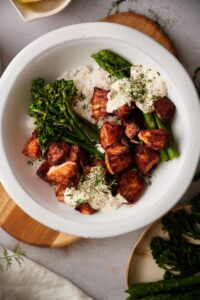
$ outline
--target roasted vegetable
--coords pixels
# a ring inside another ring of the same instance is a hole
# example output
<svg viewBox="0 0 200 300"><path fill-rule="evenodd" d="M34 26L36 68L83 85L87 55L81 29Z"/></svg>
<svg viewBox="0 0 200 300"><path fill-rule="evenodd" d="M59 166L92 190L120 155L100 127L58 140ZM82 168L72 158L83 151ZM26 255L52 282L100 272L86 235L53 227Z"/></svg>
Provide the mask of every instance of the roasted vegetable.
<svg viewBox="0 0 200 300"><path fill-rule="evenodd" d="M138 136L140 140L144 142L147 146L155 150L161 150L166 148L169 144L170 140L170 136L166 129L154 129L152 130L143 130L139 132Z"/></svg>
<svg viewBox="0 0 200 300"><path fill-rule="evenodd" d="M38 135L37 131L35 130L32 134L25 146L23 150L23 154L31 158L31 159L35 159L35 160L40 158L41 156L41 151L39 142Z"/></svg>
<svg viewBox="0 0 200 300"><path fill-rule="evenodd" d="M132 299L153 299L151 300L156 299L156 300L163 299L177 299L182 300L182 298L172 298L174 297L179 293L184 292L184 294L188 293L192 290L193 291L197 290L199 294L200 279L200 275L194 275L189 277L170 279L172 280L162 280L154 282L138 283L132 285L126 292L128 293L135 298L129 298ZM171 294L171 298L161 298L156 298L156 295L158 295L161 294L165 297L165 294ZM199 298L194 298L190 297L192 298L183 298L184 299L197 299ZM147 296L152 296L152 298L146 298L144 297L149 297Z"/></svg>
<svg viewBox="0 0 200 300"><path fill-rule="evenodd" d="M28 112L29 115L34 118L38 131L38 136L41 149L43 154L45 153L49 142L62 141L71 144L79 145L94 156L102 157L102 153L100 153L95 145L96 141L90 138L88 134L85 130L86 123L83 123L73 111L71 107L71 102L76 94L76 88L72 80L58 80L50 84L45 84L44 79L39 79L32 82L32 100ZM92 125L89 130L92 131Z"/></svg>
<svg viewBox="0 0 200 300"><path fill-rule="evenodd" d="M91 207L89 203L83 203L81 204L76 206L75 209L76 210L83 214L90 215L95 213L97 211L95 210Z"/></svg>
<svg viewBox="0 0 200 300"><path fill-rule="evenodd" d="M171 128L170 129L170 125L167 126L163 123L162 122L159 117L155 114L154 113L155 120L157 125L159 129L163 129L168 130L168 131L170 135L170 143L168 147L167 147L165 151L170 159L172 159L179 156L180 154L175 144Z"/></svg>
<svg viewBox="0 0 200 300"><path fill-rule="evenodd" d="M47 174L51 166L47 161L44 161L37 170L36 172L37 176L38 176L43 180L49 183L51 183L51 181L47 176Z"/></svg>
<svg viewBox="0 0 200 300"><path fill-rule="evenodd" d="M82 169L87 165L89 164L89 157L88 153L85 150L80 147L76 145L72 145L70 149L69 156L69 161L71 161L76 162L79 168Z"/></svg>
<svg viewBox="0 0 200 300"><path fill-rule="evenodd" d="M91 162L91 166L93 167L97 166L101 166L101 167L105 168L105 162L103 160L97 159L93 159Z"/></svg>
<svg viewBox="0 0 200 300"><path fill-rule="evenodd" d="M120 177L119 182L117 188L117 193L121 194L129 203L134 203L138 198L141 194L142 191L144 190L145 184L141 176L139 176L137 172L132 170L125 170Z"/></svg>
<svg viewBox="0 0 200 300"><path fill-rule="evenodd" d="M105 150L105 161L106 167L108 172L113 175L122 171L129 167L132 163L133 162L133 158L130 150L128 147L118 144L114 146L111 146Z"/></svg>
<svg viewBox="0 0 200 300"><path fill-rule="evenodd" d="M118 118L122 120L122 121L127 119L130 118L131 115L133 111L133 108L127 104L124 105L116 110L115 109L114 113Z"/></svg>
<svg viewBox="0 0 200 300"><path fill-rule="evenodd" d="M123 131L121 126L115 123L107 122L105 122L102 126L100 130L100 140L101 146L105 149L110 146L117 144L120 140L122 136Z"/></svg>
<svg viewBox="0 0 200 300"><path fill-rule="evenodd" d="M128 120L129 121L125 121L124 120L123 125L125 128L125 133L127 137L131 140L134 140L135 136L137 136L138 132L139 134L140 129L136 123L134 121Z"/></svg>
<svg viewBox="0 0 200 300"><path fill-rule="evenodd" d="M110 50L104 49L102 50L101 50L97 53L93 54L92 57L100 67L106 71L111 75L116 77L119 79L121 79L125 77L130 77L130 72L131 64L123 58Z"/></svg>
<svg viewBox="0 0 200 300"><path fill-rule="evenodd" d="M171 100L166 97L163 97L154 102L154 107L158 117L165 123L169 123L174 115L176 109L174 104Z"/></svg>
<svg viewBox="0 0 200 300"><path fill-rule="evenodd" d="M58 184L54 186L55 192L56 197L58 201L64 202L64 194L66 187L67 186L62 184Z"/></svg>
<svg viewBox="0 0 200 300"><path fill-rule="evenodd" d="M137 145L136 148L135 157L135 161L138 168L143 174L147 174L150 170L160 162L160 156L158 152L144 145Z"/></svg>
<svg viewBox="0 0 200 300"><path fill-rule="evenodd" d="M47 174L48 179L53 183L56 185L57 184L61 184L66 186L77 185L80 178L78 167L76 163L74 162L69 161L57 166L52 166L49 170Z"/></svg>
<svg viewBox="0 0 200 300"><path fill-rule="evenodd" d="M70 146L64 142L54 142L49 145L45 154L46 159L50 165L57 165L62 163L66 159L69 154L70 150Z"/></svg>
<svg viewBox="0 0 200 300"><path fill-rule="evenodd" d="M106 110L107 98L108 91L104 89L95 87L94 90L93 95L91 100L92 106L92 117L96 120L100 120L106 117L108 114Z"/></svg>

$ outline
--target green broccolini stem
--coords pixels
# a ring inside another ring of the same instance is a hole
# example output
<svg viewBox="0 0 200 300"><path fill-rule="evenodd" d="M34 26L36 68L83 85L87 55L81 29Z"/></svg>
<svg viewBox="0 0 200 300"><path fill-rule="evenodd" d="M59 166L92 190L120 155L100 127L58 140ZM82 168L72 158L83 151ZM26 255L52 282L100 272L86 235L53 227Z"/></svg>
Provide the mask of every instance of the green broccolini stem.
<svg viewBox="0 0 200 300"><path fill-rule="evenodd" d="M199 300L200 296L200 292L199 291L197 292L193 291L195 292L189 292L174 294L163 294L151 296L147 296L142 298L138 298L141 300Z"/></svg>
<svg viewBox="0 0 200 300"><path fill-rule="evenodd" d="M156 129L156 127L157 127L152 114L150 113L143 113L144 119L148 128L151 129Z"/></svg>
<svg viewBox="0 0 200 300"><path fill-rule="evenodd" d="M99 130L97 126L81 116L82 115L76 114L77 118L78 118L86 125L92 129L99 135Z"/></svg>
<svg viewBox="0 0 200 300"><path fill-rule="evenodd" d="M144 119L148 128L151 129L156 129L157 127L157 126L152 113L143 113ZM160 153L160 157L162 161L166 161L169 160L168 156L165 150L161 150Z"/></svg>
<svg viewBox="0 0 200 300"><path fill-rule="evenodd" d="M174 143L174 139L172 133L171 127L168 124L168 126L164 124L161 120L157 115L155 112L154 115L156 122L158 126L158 128L162 129L166 129L170 134L171 137L170 144L166 149L166 151L170 159L172 159L178 157L180 154Z"/></svg>
<svg viewBox="0 0 200 300"><path fill-rule="evenodd" d="M67 109L69 115L69 119L71 120L72 125L74 129L78 135L78 136L82 137L83 141L84 139L89 143L87 144L92 144L92 143L88 136L85 132L82 127L82 124L79 124L79 121L75 114L72 110L69 103L69 99L67 99L67 96L64 90L63 93L63 99L67 101L65 101Z"/></svg>
<svg viewBox="0 0 200 300"><path fill-rule="evenodd" d="M176 278L168 280L162 280L154 282L140 283L133 284L126 292L135 297L137 297L140 299L149 296L155 296L156 294L169 293L176 293L180 292L183 287L185 291L186 288L191 288L191 287L195 288L196 286L199 287L200 283L200 275L195 275L191 276L182 278Z"/></svg>
<svg viewBox="0 0 200 300"><path fill-rule="evenodd" d="M99 158L103 160L104 158L103 152L102 154L98 149L93 146L92 148L91 145L89 145L83 142L70 138L66 137L63 137L63 141L64 141L70 144L74 144L79 146L85 150L87 151L94 156Z"/></svg>
<svg viewBox="0 0 200 300"><path fill-rule="evenodd" d="M121 79L125 77L130 77L130 70L131 64L126 60L120 56L113 52L107 49L102 49L104 50L101 50L97 53L93 54L92 57L100 67L106 71L111 75L116 77L119 79Z"/></svg>

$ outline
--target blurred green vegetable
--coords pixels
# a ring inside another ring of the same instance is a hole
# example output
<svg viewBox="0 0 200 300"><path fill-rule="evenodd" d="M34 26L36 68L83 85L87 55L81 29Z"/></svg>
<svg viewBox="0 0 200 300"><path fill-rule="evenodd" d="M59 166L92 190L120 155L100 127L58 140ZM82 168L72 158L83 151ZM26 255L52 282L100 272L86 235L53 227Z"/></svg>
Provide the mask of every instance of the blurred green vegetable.
<svg viewBox="0 0 200 300"><path fill-rule="evenodd" d="M168 280L162 280L154 282L138 283L133 284L126 292L130 294L132 296L127 299L153 300L153 299L157 300L164 299L162 300L172 299L176 300L177 299L183 299L181 298L180 298L180 294L184 294L190 296L190 298L182 298L185 299L196 299L191 297L195 294L200 296L200 275L192 275L194 276L190 276L182 278L176 278ZM171 298L169 298L169 295L171 295ZM192 294L193 291L193 295Z"/></svg>

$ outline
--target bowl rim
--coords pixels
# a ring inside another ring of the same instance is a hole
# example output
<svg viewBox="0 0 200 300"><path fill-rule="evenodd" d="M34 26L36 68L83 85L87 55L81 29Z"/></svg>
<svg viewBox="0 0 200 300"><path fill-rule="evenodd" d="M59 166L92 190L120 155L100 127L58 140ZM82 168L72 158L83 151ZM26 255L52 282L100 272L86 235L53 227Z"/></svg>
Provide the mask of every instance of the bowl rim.
<svg viewBox="0 0 200 300"><path fill-rule="evenodd" d="M184 79L184 87L190 92L190 99L193 99L192 106L189 107L191 115L189 115L191 128L200 128L200 106L197 93L192 81L184 68L176 58L158 43L144 34L136 30L120 25L108 23L95 22L93 23L86 23L73 25L57 29L46 34L36 39L18 53L4 72L0 81L0 92L1 96L0 107L0 154L1 160L0 177L5 188L16 203L23 210L29 215L41 223L53 229L63 232L78 236L94 238L102 238L120 235L140 228L149 224L162 216L176 204L185 192L191 182L199 159L200 147L200 139L196 139L195 130L190 138L190 156L185 162L186 173L179 176L176 184L169 190L169 195L162 197L166 200L158 204L156 208L149 207L148 211L144 212L136 219L128 218L124 219L119 222L112 222L104 224L95 224L95 226L85 222L84 224L80 222L69 220L60 216L35 202L19 183L13 172L6 155L3 143L3 125L2 127L3 114L8 94L17 75L29 62L42 53L47 50L65 42L78 39L91 38L110 38L119 40L134 45L133 40L140 41L141 44L144 41L156 55L157 61L161 57L165 64L169 63L172 70L176 70L176 75L180 80ZM26 205L29 198L29 206Z"/></svg>

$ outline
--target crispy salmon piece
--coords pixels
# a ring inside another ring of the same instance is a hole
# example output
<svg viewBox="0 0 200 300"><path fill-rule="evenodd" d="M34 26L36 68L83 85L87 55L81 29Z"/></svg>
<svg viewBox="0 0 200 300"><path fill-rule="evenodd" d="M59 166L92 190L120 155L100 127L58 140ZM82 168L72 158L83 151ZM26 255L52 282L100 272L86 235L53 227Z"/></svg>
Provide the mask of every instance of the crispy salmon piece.
<svg viewBox="0 0 200 300"><path fill-rule="evenodd" d="M154 102L154 108L158 116L162 121L166 123L170 122L175 112L176 108L174 104L169 98L165 97L164 97Z"/></svg>
<svg viewBox="0 0 200 300"><path fill-rule="evenodd" d="M62 142L54 142L50 144L47 150L45 155L46 159L50 165L58 165L65 161L70 151L70 146L64 142L60 141Z"/></svg>
<svg viewBox="0 0 200 300"><path fill-rule="evenodd" d="M136 107L135 106L133 113L133 117L135 122L141 130L142 129L146 129L146 126L143 114L141 110L140 110Z"/></svg>
<svg viewBox="0 0 200 300"><path fill-rule="evenodd" d="M83 214L90 215L95 213L97 211L95 210L87 203L83 203L81 204L76 206L75 209L76 210Z"/></svg>
<svg viewBox="0 0 200 300"><path fill-rule="evenodd" d="M118 144L114 146L111 146L105 150L105 160L107 171L112 175L120 172L127 168L132 164L133 160L133 158L131 152L129 148L120 144Z"/></svg>
<svg viewBox="0 0 200 300"><path fill-rule="evenodd" d="M140 131L138 135L139 139L143 141L148 147L153 149L156 150L161 150L166 148L169 144L170 140L170 136L166 129L152 129L154 130L147 129L148 130L144 130Z"/></svg>
<svg viewBox="0 0 200 300"><path fill-rule="evenodd" d="M58 201L64 202L64 194L66 187L67 186L62 184L58 184L54 186L55 194Z"/></svg>
<svg viewBox="0 0 200 300"><path fill-rule="evenodd" d="M25 146L23 150L23 154L35 160L40 158L41 156L41 151L38 137L37 130L34 130L31 136Z"/></svg>
<svg viewBox="0 0 200 300"><path fill-rule="evenodd" d="M51 167L47 173L47 178L54 184L61 184L66 186L77 185L80 177L78 167L76 163L74 162L69 161L57 166L51 166Z"/></svg>
<svg viewBox="0 0 200 300"><path fill-rule="evenodd" d="M117 193L121 194L129 203L134 203L139 197L145 186L144 179L143 181L142 177L137 174L138 173L132 170L126 170L126 171L122 173L121 177L120 177L117 189Z"/></svg>
<svg viewBox="0 0 200 300"><path fill-rule="evenodd" d="M125 127L125 133L127 137L131 140L132 140L136 137L140 130L137 124L133 121L129 120L130 121L124 121L123 124Z"/></svg>
<svg viewBox="0 0 200 300"><path fill-rule="evenodd" d="M107 122L105 122L102 126L100 130L100 140L101 146L105 149L110 146L118 143L122 135L122 127L119 125L115 123Z"/></svg>
<svg viewBox="0 0 200 300"><path fill-rule="evenodd" d="M76 162L79 168L82 168L89 164L89 156L87 152L83 149L80 147L76 145L72 145L70 149L69 156L69 161L71 161Z"/></svg>
<svg viewBox="0 0 200 300"><path fill-rule="evenodd" d="M114 113L119 119L123 120L128 119L131 115L133 111L133 107L128 105L129 104L126 104L124 105L116 110L115 109Z"/></svg>
<svg viewBox="0 0 200 300"><path fill-rule="evenodd" d="M108 99L107 100L107 95L109 91L106 90L101 88L96 87L95 86L94 91L91 101L92 105L92 117L96 120L100 120L106 117L108 114L106 110L106 106Z"/></svg>
<svg viewBox="0 0 200 300"><path fill-rule="evenodd" d="M131 144L129 139L128 138L124 132L120 140L120 142L123 146L130 147Z"/></svg>
<svg viewBox="0 0 200 300"><path fill-rule="evenodd" d="M85 166L83 170L83 176L87 176L91 171L92 167L90 166Z"/></svg>
<svg viewBox="0 0 200 300"><path fill-rule="evenodd" d="M101 166L105 168L105 162L103 160L96 158L91 161L91 166L93 167L97 166Z"/></svg>
<svg viewBox="0 0 200 300"><path fill-rule="evenodd" d="M160 156L158 152L144 145L138 145L136 146L135 161L137 166L140 171L144 174L148 173L152 168L160 162Z"/></svg>
<svg viewBox="0 0 200 300"><path fill-rule="evenodd" d="M37 176L38 176L43 180L49 183L51 183L51 182L47 176L47 174L51 166L47 161L44 161L37 170L36 172Z"/></svg>

